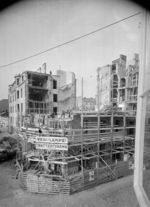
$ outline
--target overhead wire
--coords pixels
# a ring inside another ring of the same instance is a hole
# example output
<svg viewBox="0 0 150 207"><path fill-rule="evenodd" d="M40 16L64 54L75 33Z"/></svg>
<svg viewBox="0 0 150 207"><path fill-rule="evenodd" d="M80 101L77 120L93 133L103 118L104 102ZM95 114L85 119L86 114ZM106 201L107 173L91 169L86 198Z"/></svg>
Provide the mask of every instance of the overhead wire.
<svg viewBox="0 0 150 207"><path fill-rule="evenodd" d="M64 46L71 43L79 40L86 37L101 31L110 27L117 24L122 22L133 17L138 15L142 13L141 12L137 12L137 13L131 15L127 17L123 18L119 20L109 24L101 27L97 29L83 35L79 36L75 38L65 42L49 48L40 52L34 54L24 58L22 58L18 60L16 60L7 64L1 65L0 64L0 69L3 68L13 65L17 63L25 61L32 58L43 54L51 51Z"/></svg>

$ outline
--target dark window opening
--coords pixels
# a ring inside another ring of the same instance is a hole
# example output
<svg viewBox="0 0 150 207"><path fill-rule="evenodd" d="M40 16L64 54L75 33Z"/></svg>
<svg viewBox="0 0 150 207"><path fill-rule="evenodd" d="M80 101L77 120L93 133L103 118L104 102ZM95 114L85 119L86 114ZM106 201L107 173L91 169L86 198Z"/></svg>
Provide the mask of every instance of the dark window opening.
<svg viewBox="0 0 150 207"><path fill-rule="evenodd" d="M118 88L118 77L115 73L113 76L113 81L112 79L113 83L113 88Z"/></svg>
<svg viewBox="0 0 150 207"><path fill-rule="evenodd" d="M57 89L57 81L55 80L53 80L53 89Z"/></svg>
<svg viewBox="0 0 150 207"><path fill-rule="evenodd" d="M29 99L33 101L43 101L44 102L47 95L47 91L45 90L35 89L29 88Z"/></svg>
<svg viewBox="0 0 150 207"><path fill-rule="evenodd" d="M56 116L57 114L57 107L53 107L53 112Z"/></svg>
<svg viewBox="0 0 150 207"><path fill-rule="evenodd" d="M19 78L17 78L17 85L19 85Z"/></svg>
<svg viewBox="0 0 150 207"><path fill-rule="evenodd" d="M53 94L53 102L57 102L57 94Z"/></svg>
<svg viewBox="0 0 150 207"><path fill-rule="evenodd" d="M120 87L125 87L126 86L126 82L125 78L121 78L120 83Z"/></svg>
<svg viewBox="0 0 150 207"><path fill-rule="evenodd" d="M121 89L123 90L120 90L120 95L121 101L125 101L125 89Z"/></svg>
<svg viewBox="0 0 150 207"><path fill-rule="evenodd" d="M123 117L114 117L113 123L114 121L114 126L122 127L123 125Z"/></svg>
<svg viewBox="0 0 150 207"><path fill-rule="evenodd" d="M114 63L112 66L112 73L115 73L116 71L116 65Z"/></svg>
<svg viewBox="0 0 150 207"><path fill-rule="evenodd" d="M36 87L42 87L47 88L47 83L48 77L47 76L43 76L32 74L28 74L28 79L29 85Z"/></svg>
<svg viewBox="0 0 150 207"><path fill-rule="evenodd" d="M20 107L18 103L17 106L17 112L20 112Z"/></svg>
<svg viewBox="0 0 150 207"><path fill-rule="evenodd" d="M112 98L116 99L118 97L118 93L117 89L113 89L111 92L111 94Z"/></svg>
<svg viewBox="0 0 150 207"><path fill-rule="evenodd" d="M19 100L19 91L17 91L17 97Z"/></svg>

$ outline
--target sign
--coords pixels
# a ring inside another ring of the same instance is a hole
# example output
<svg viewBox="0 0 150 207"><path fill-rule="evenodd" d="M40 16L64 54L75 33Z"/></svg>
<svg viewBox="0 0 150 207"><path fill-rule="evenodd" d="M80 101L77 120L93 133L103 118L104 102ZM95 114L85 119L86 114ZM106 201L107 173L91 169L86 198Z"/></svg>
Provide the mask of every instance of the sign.
<svg viewBox="0 0 150 207"><path fill-rule="evenodd" d="M42 141L42 143L57 144L67 144L68 143L68 139L65 137L46 137L40 136L42 137L36 137L36 141L37 143L40 142L41 143Z"/></svg>
<svg viewBox="0 0 150 207"><path fill-rule="evenodd" d="M89 174L89 181L93 181L94 179L94 171L90 171Z"/></svg>
<svg viewBox="0 0 150 207"><path fill-rule="evenodd" d="M35 144L36 142L36 137L33 136L31 137L32 136L28 137L28 142L31 143Z"/></svg>
<svg viewBox="0 0 150 207"><path fill-rule="evenodd" d="M58 151L62 150L66 150L67 151L68 150L68 146L67 143L62 144L62 143L57 144L53 143L36 143L36 149L40 149L53 150L60 150Z"/></svg>

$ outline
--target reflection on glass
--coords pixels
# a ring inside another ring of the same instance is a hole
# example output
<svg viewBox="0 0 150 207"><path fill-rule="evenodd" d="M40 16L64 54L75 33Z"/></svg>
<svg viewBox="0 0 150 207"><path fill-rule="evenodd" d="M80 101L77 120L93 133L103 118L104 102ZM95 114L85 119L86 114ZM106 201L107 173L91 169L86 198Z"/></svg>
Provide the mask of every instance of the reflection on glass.
<svg viewBox="0 0 150 207"><path fill-rule="evenodd" d="M144 155L143 162L144 160L143 171L143 186L146 193L149 199L150 199L150 178L149 180L150 176L150 94L149 92L146 98L146 111L145 122L145 126L144 143Z"/></svg>

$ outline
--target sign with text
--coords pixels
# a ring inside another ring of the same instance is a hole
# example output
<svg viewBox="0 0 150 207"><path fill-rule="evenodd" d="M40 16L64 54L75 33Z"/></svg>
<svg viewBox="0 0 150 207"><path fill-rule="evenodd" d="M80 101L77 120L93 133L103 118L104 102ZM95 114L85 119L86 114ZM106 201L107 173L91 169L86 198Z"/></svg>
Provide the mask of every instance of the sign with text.
<svg viewBox="0 0 150 207"><path fill-rule="evenodd" d="M46 143L42 143L38 142L40 143L36 143L36 149L40 149L53 150L60 150L58 151L62 150L66 150L67 152L68 148L68 144L66 143L58 143L60 144L56 143L58 144L52 143L48 143L44 142Z"/></svg>
<svg viewBox="0 0 150 207"><path fill-rule="evenodd" d="M40 136L42 137L36 137L36 141L37 143L40 142L41 143L42 141L42 143L57 144L67 144L68 143L68 139L65 137L46 137Z"/></svg>

